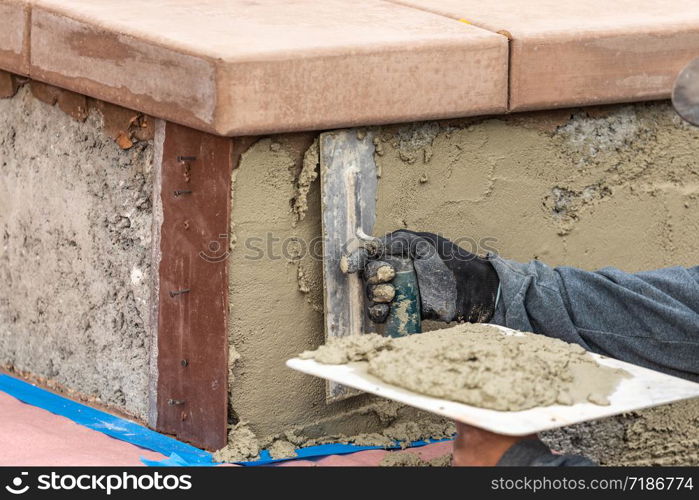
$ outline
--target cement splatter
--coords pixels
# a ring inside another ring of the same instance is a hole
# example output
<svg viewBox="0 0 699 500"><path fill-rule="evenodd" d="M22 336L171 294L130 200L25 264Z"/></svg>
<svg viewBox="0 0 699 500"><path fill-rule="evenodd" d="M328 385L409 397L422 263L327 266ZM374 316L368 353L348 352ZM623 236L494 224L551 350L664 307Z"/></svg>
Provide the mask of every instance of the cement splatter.
<svg viewBox="0 0 699 500"><path fill-rule="evenodd" d="M316 139L304 155L301 170L296 180L296 191L292 201L292 209L296 219L293 225L304 219L308 210L308 194L311 188L312 183L318 178L320 158L319 157L319 149L318 140Z"/></svg>
<svg viewBox="0 0 699 500"><path fill-rule="evenodd" d="M417 453L403 452L388 452L383 458L379 464L382 467L447 467L451 466L452 456L450 453L430 460L424 460Z"/></svg>
<svg viewBox="0 0 699 500"><path fill-rule="evenodd" d="M229 430L227 446L215 452L213 456L214 460L218 462L230 462L251 461L259 458L260 447L257 438L246 422L240 422L232 426Z"/></svg>
<svg viewBox="0 0 699 500"><path fill-rule="evenodd" d="M268 449L271 459L288 459L297 457L297 453L293 444L288 441L284 440L275 440L272 444Z"/></svg>

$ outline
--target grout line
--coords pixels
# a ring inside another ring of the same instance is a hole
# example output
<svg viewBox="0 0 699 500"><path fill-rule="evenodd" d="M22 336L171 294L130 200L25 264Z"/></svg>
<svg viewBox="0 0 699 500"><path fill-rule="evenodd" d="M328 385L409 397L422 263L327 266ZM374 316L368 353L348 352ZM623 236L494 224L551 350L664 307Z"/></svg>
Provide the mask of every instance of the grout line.
<svg viewBox="0 0 699 500"><path fill-rule="evenodd" d="M458 17L452 14L441 12L420 6L410 4L400 0L384 0L390 3L404 7L409 8L442 17L446 19L450 19L487 32L503 36L507 39L508 43L507 64L507 80L506 113L510 113L512 108L512 84L513 80L512 69L512 46L513 36L507 29L501 29L496 31L476 21L463 16Z"/></svg>
<svg viewBox="0 0 699 500"><path fill-rule="evenodd" d="M510 113L512 109L512 98L513 76L513 69L512 61L513 51L512 44L513 40L510 32L506 30L499 30L497 33L507 38L508 49L507 62L507 109L506 113Z"/></svg>
<svg viewBox="0 0 699 500"><path fill-rule="evenodd" d="M23 47L25 54L23 63L26 64L26 76L31 77L31 33L32 21L33 5L29 3L25 8L25 26L23 43Z"/></svg>

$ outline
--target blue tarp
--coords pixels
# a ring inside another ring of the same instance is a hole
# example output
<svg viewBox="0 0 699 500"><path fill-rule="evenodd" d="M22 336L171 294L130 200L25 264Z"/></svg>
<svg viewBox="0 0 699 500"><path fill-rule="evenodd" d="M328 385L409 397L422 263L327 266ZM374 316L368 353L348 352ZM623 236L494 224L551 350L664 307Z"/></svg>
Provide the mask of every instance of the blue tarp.
<svg viewBox="0 0 699 500"><path fill-rule="evenodd" d="M11 376L0 374L0 390L27 404L35 406L69 419L81 425L134 445L163 454L169 458L161 461L148 460L142 457L141 461L148 466L208 466L217 465L211 453L151 430L141 425L76 402L35 386ZM310 459L331 455L346 454L369 449L383 449L376 446L361 446L350 444L326 444L296 449L299 458ZM250 466L263 465L281 461L272 459L267 451L263 449L258 460L238 463ZM436 441L415 441L408 446L412 447L422 446ZM396 442L392 449L400 448L402 443Z"/></svg>

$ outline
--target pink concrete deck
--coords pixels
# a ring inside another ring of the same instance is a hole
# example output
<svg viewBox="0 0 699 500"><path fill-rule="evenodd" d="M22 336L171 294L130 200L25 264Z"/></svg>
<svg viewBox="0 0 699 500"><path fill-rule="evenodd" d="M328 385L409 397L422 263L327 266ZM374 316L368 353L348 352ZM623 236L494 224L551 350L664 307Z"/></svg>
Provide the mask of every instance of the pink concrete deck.
<svg viewBox="0 0 699 500"><path fill-rule="evenodd" d="M695 0L505 0L486 2L479 0L287 0L201 0L195 3L188 0L0 0L0 68L219 135L246 135L499 113L512 111L663 98L669 97L673 80L683 66L699 53L699 3Z"/></svg>
<svg viewBox="0 0 699 500"><path fill-rule="evenodd" d="M141 466L140 457L155 460L165 460L165 456L112 438L106 435L79 425L66 418L36 407L25 404L1 391L0 392L0 458L0 466Z"/></svg>
<svg viewBox="0 0 699 500"><path fill-rule="evenodd" d="M81 426L66 418L34 406L28 405L0 391L0 466L142 466L141 457L151 460L165 460L166 456L110 437L97 431ZM314 460L296 460L278 463L278 466L377 466L388 452L381 450L369 450L346 455L329 456ZM451 452L451 442L443 442L412 449L406 451L420 455L426 461Z"/></svg>

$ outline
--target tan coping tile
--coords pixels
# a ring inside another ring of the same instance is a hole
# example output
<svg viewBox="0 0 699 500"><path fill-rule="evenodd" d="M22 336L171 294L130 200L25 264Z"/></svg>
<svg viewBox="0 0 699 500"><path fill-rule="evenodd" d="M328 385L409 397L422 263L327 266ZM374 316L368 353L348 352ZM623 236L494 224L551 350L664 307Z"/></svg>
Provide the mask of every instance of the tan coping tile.
<svg viewBox="0 0 699 500"><path fill-rule="evenodd" d="M31 76L49 83L176 122L224 135L245 135L506 112L507 103L507 38L434 14L380 0L292 0L198 0L130 0L108 1L80 0L35 0L31 20Z"/></svg>
<svg viewBox="0 0 699 500"><path fill-rule="evenodd" d="M30 1L26 0L0 0L0 69L13 72L18 74L27 75L29 70L29 51L28 53Z"/></svg>
<svg viewBox="0 0 699 500"><path fill-rule="evenodd" d="M510 107L512 111L664 98L669 97L674 80L682 67L699 53L699 0L502 0L487 2L480 0L390 0L396 3L411 6L464 21L491 31L511 36Z"/></svg>

